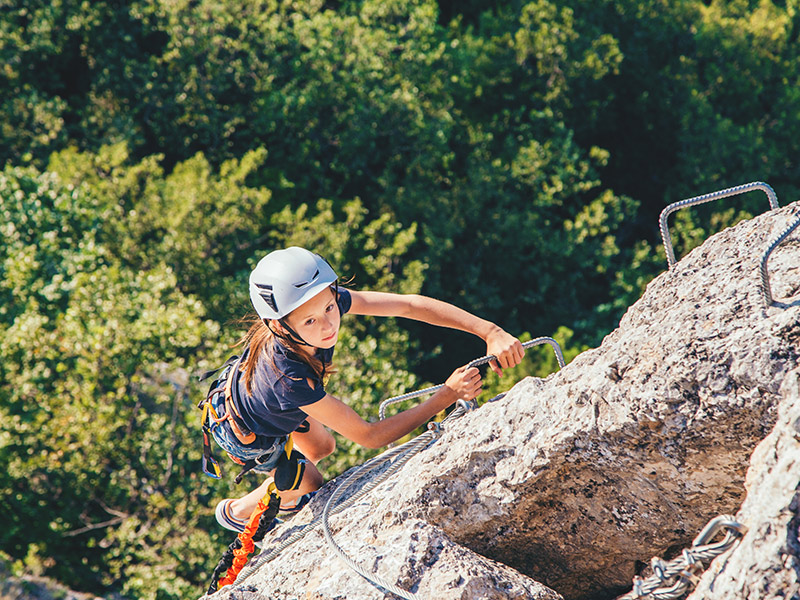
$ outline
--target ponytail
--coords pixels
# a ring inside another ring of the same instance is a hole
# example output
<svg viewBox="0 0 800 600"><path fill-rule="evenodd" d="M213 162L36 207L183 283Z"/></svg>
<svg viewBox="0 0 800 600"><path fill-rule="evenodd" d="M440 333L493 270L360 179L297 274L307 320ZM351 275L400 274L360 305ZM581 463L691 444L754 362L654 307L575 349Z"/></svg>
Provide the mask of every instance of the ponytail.
<svg viewBox="0 0 800 600"><path fill-rule="evenodd" d="M255 315L245 319L245 324L249 324L249 329L237 344L249 348L249 352L243 361L241 368L244 376L245 388L248 394L252 394L252 387L258 361L262 356L269 360L273 368L278 371L274 356L274 347L275 343L281 344L285 347L301 361L310 367L319 381L324 383L325 376L334 373L331 363L324 364L317 356L310 356L301 350L301 346L290 339L276 336L266 323Z"/></svg>

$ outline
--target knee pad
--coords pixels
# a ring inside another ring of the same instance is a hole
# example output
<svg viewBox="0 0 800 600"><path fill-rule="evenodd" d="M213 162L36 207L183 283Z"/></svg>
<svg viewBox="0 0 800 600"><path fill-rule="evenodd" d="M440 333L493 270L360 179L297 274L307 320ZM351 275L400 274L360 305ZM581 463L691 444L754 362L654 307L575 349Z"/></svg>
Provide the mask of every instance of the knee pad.
<svg viewBox="0 0 800 600"><path fill-rule="evenodd" d="M294 448L289 456L284 449L275 470L274 479L276 488L280 491L284 491L295 490L299 488L305 468L307 460L303 454Z"/></svg>

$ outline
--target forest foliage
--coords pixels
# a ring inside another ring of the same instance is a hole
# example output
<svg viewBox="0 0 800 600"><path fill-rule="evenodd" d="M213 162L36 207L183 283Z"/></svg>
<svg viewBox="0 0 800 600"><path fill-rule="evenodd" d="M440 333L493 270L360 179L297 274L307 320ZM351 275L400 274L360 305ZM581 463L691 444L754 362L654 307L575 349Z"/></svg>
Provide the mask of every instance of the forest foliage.
<svg viewBox="0 0 800 600"><path fill-rule="evenodd" d="M227 541L211 515L217 499L236 492L230 475L218 483L201 474L197 401L204 391L194 375L222 363L241 335L249 304L245 283L249 271L266 251L289 245L304 245L326 256L352 288L422 293L455 303L524 338L555 335L569 356L598 344L666 262L657 231L657 214L670 202L750 181L768 181L783 199L793 200L800 185L800 74L800 0L562 0L436 2L432 0L131 0L0 0L0 379L0 504L10 518L0 534L0 549L16 570L51 576L77 589L108 596L169 599L197 596ZM395 320L345 319L330 390L373 419L383 398L445 379L452 369L485 352L485 345L468 335ZM677 255L683 255L713 232L766 208L757 191L720 205L679 212L671 223ZM524 375L544 376L556 367L547 347L499 380L487 376L487 394L506 389ZM367 452L340 438L338 452L321 464L329 477L366 458Z"/></svg>

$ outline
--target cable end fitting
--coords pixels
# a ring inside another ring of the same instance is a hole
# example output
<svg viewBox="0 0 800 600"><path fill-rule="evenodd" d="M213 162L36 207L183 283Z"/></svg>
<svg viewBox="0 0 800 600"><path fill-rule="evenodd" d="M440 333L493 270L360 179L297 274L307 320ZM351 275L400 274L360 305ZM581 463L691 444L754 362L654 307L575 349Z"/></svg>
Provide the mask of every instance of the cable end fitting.
<svg viewBox="0 0 800 600"><path fill-rule="evenodd" d="M476 403L472 400L458 399L456 405L461 407L464 412L469 412L477 408Z"/></svg>
<svg viewBox="0 0 800 600"><path fill-rule="evenodd" d="M427 424L428 430L432 432L434 436L437 440L443 434L444 430L440 422L432 421Z"/></svg>

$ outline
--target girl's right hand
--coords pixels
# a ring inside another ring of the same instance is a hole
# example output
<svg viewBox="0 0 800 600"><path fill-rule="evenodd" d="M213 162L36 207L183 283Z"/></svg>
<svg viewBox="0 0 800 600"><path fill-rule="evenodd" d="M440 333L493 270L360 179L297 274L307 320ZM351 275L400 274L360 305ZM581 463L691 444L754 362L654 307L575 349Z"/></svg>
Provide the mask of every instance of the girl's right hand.
<svg viewBox="0 0 800 600"><path fill-rule="evenodd" d="M482 391L482 380L479 369L476 367L467 368L466 365L455 370L445 382L445 386L453 391L456 395L457 399L471 400L477 397Z"/></svg>

